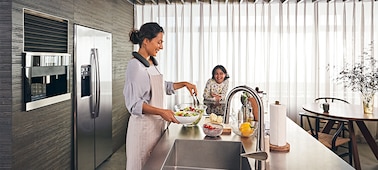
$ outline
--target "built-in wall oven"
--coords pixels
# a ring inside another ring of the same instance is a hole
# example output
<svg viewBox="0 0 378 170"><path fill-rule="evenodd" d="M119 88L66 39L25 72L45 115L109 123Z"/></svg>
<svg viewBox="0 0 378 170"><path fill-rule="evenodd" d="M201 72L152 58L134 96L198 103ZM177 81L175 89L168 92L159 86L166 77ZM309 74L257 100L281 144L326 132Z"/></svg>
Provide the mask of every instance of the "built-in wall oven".
<svg viewBox="0 0 378 170"><path fill-rule="evenodd" d="M23 78L23 86L24 110L27 111L70 99L71 95L69 85L70 79L69 74L70 58L70 54L66 53L55 53L25 52L22 54L23 64L22 72Z"/></svg>

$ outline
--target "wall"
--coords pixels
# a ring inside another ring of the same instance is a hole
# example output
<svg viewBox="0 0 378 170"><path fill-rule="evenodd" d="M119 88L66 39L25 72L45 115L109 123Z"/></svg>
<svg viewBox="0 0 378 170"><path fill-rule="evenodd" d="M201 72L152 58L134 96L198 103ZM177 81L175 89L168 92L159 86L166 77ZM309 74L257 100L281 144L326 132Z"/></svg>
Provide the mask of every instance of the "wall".
<svg viewBox="0 0 378 170"><path fill-rule="evenodd" d="M0 0L0 62L0 137L0 169L6 169L10 167L12 162L11 159L11 119L12 121L11 112L11 92L12 94L11 83L12 78L11 69L11 0Z"/></svg>
<svg viewBox="0 0 378 170"><path fill-rule="evenodd" d="M0 18L1 24L0 29L1 35L7 35L1 37L0 53L1 57L0 64L0 72L1 78L0 85L0 106L1 110L0 119L0 133L1 137L0 142L0 169L52 169L71 169L72 160L72 101L69 100L27 112L22 111L21 58L21 53L23 49L23 8L27 8L55 16L64 18L69 20L69 52L73 57L73 24L76 23L113 33L113 147L114 152L125 143L125 136L128 117L124 103L122 92L124 80L124 74L128 60L131 56L132 44L128 42L128 32L133 26L133 6L125 0L114 0L110 1L96 0L67 0L63 1L59 0L20 0L6 1L0 0L1 7ZM10 26L12 31L10 34Z"/></svg>

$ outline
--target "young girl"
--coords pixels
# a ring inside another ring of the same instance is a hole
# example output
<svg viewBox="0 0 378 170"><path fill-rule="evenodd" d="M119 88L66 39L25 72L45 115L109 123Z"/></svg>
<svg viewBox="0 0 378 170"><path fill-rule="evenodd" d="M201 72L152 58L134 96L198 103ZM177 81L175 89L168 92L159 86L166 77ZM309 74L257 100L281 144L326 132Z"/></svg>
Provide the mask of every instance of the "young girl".
<svg viewBox="0 0 378 170"><path fill-rule="evenodd" d="M229 76L224 66L220 65L218 65L214 67L212 73L212 78L210 78L207 82L204 91L204 95L203 93L204 100L220 102L220 101L224 101L227 94L229 81L228 80Z"/></svg>

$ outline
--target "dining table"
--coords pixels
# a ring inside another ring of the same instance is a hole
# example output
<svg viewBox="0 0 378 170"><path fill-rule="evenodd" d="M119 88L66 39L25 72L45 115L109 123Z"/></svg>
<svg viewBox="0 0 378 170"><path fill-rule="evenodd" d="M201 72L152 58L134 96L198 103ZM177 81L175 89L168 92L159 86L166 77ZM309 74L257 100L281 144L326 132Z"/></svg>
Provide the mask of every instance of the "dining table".
<svg viewBox="0 0 378 170"><path fill-rule="evenodd" d="M351 104L343 103L329 103L329 108L328 112L324 112L323 108L321 103L306 103L301 108L307 112L312 113L319 116L322 116L344 120L348 122L349 135L352 145L352 151L354 166L355 169L360 170L361 168L358 150L357 143L356 135L354 126L354 122L360 130L366 142L369 146L375 157L378 161L378 147L374 137L372 135L365 123L365 121L378 121L378 108L375 106L373 113L365 114L362 105ZM336 121L328 121L328 122L323 129L323 133L329 132L335 122Z"/></svg>

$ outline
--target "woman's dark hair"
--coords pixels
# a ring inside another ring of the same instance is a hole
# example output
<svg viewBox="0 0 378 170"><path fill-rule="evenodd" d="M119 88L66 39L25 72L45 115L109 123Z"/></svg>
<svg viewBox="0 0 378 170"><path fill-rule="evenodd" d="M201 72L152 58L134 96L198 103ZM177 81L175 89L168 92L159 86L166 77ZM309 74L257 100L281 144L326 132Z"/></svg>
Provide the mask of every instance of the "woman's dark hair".
<svg viewBox="0 0 378 170"><path fill-rule="evenodd" d="M221 69L223 73L227 75L225 77L224 80L227 80L229 78L230 78L227 72L227 71L224 66L220 65L218 65L214 67L212 71L212 79L215 79L214 75L216 74L216 70L219 69Z"/></svg>
<svg viewBox="0 0 378 170"><path fill-rule="evenodd" d="M164 31L162 27L158 24L154 22L150 22L143 24L139 30L133 29L135 30L130 31L129 35L130 37L130 41L134 44L139 44L140 48L141 46L143 41L146 37L149 41L150 40L156 37L158 33L162 32L163 34L164 32Z"/></svg>

